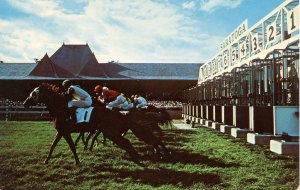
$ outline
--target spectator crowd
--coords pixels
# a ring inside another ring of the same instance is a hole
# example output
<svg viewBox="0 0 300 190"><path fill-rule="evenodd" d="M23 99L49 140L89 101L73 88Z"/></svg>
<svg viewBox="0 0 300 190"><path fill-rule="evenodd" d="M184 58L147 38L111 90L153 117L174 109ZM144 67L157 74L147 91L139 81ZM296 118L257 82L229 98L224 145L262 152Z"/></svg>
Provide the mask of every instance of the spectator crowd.
<svg viewBox="0 0 300 190"><path fill-rule="evenodd" d="M181 108L182 106L182 102L169 100L169 101L153 100L148 101L148 104L151 105L158 107L173 108Z"/></svg>
<svg viewBox="0 0 300 190"><path fill-rule="evenodd" d="M170 100L169 101L155 100L150 100L149 99L148 104L151 105L158 107L173 108L181 108L182 106L182 102ZM0 106L23 106L23 101L15 101L3 98L0 98ZM45 106L41 104L40 104L37 106Z"/></svg>

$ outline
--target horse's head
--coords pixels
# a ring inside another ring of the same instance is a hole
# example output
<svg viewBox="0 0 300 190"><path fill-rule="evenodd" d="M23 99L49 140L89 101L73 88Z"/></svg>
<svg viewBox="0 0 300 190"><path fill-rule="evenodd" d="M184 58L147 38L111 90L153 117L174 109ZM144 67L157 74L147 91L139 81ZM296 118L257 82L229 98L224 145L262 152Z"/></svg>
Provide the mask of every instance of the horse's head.
<svg viewBox="0 0 300 190"><path fill-rule="evenodd" d="M55 99L58 103L58 97L60 96L59 92L59 88L57 86L45 83L42 84L34 89L23 103L24 107L27 108L31 106L35 105L38 103L47 103L48 100L49 102L49 97L56 97L52 99Z"/></svg>
<svg viewBox="0 0 300 190"><path fill-rule="evenodd" d="M40 87L36 87L29 95L23 103L24 107L27 108L36 104L39 102L41 102L42 95L41 94L41 87L39 86Z"/></svg>

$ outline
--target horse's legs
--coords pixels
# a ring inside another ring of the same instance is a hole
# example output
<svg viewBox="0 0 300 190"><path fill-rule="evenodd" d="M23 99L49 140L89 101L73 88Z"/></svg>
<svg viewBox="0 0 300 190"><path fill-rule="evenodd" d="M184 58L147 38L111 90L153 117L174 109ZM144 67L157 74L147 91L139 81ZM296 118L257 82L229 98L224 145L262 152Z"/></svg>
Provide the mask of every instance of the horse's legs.
<svg viewBox="0 0 300 190"><path fill-rule="evenodd" d="M73 154L74 158L76 162L76 165L80 164L80 162L78 156L76 152L76 149L73 141L70 134L68 133L67 133L63 135L64 138L68 144Z"/></svg>
<svg viewBox="0 0 300 190"><path fill-rule="evenodd" d="M92 140L91 146L90 146L89 150L91 151L93 148L95 141L96 139L97 141L97 137L101 134L101 130L100 130L96 131L96 132L93 137Z"/></svg>
<svg viewBox="0 0 300 190"><path fill-rule="evenodd" d="M75 145L76 147L78 143L80 139L80 138L84 139L83 135L84 137L84 133L82 131L78 136L75 141Z"/></svg>
<svg viewBox="0 0 300 190"><path fill-rule="evenodd" d="M89 140L90 140L91 136L93 136L93 133L91 132L89 132L85 142L84 150L86 150L87 149Z"/></svg>
<svg viewBox="0 0 300 190"><path fill-rule="evenodd" d="M123 137L126 135L129 129L123 133L122 134Z"/></svg>
<svg viewBox="0 0 300 190"><path fill-rule="evenodd" d="M47 164L53 152L53 151L57 144L60 140L62 136L61 134L57 132L55 138L52 143L51 148L50 146L50 150L48 154L48 155L45 160L44 163Z"/></svg>
<svg viewBox="0 0 300 190"><path fill-rule="evenodd" d="M166 148L164 144L160 141L161 142L158 142L152 145L154 150L154 153L160 157L160 159L169 158L167 157L171 156L172 153ZM164 154L161 153L162 150Z"/></svg>
<svg viewBox="0 0 300 190"><path fill-rule="evenodd" d="M105 135L103 133L103 139L102 144L105 145L106 145L106 143L107 139ZM99 141L97 140L96 138L97 142Z"/></svg>
<svg viewBox="0 0 300 190"><path fill-rule="evenodd" d="M82 132L82 141L85 145L87 142L85 139L84 132Z"/></svg>
<svg viewBox="0 0 300 190"><path fill-rule="evenodd" d="M154 146L153 144L153 148L154 154L161 156L160 150L159 146L155 144Z"/></svg>
<svg viewBox="0 0 300 190"><path fill-rule="evenodd" d="M124 150L128 153L135 163L140 164L138 160L139 156L140 157L138 153L135 150L129 140L124 138L125 137L119 136L115 136L109 133L103 133L106 137L113 141L116 145Z"/></svg>
<svg viewBox="0 0 300 190"><path fill-rule="evenodd" d="M135 150L129 140L122 137L114 141L118 146L124 150L129 153L130 157L132 158L134 162L139 163L138 158L140 157L138 153Z"/></svg>
<svg viewBox="0 0 300 190"><path fill-rule="evenodd" d="M157 146L161 147L165 154L166 155L170 156L172 154L171 151L168 150L163 143L161 143Z"/></svg>

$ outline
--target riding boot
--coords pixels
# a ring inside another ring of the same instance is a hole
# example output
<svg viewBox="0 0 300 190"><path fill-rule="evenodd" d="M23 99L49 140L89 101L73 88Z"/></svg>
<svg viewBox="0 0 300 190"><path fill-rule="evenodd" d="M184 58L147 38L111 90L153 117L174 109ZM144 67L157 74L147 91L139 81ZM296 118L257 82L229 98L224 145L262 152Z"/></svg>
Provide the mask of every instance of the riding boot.
<svg viewBox="0 0 300 190"><path fill-rule="evenodd" d="M71 122L72 119L71 114L69 109L64 113L66 113L65 120L67 122Z"/></svg>
<svg viewBox="0 0 300 190"><path fill-rule="evenodd" d="M71 120L69 120L73 123L76 123L77 121L76 115L76 111L77 107L72 107L68 110L70 110L70 116Z"/></svg>
<svg viewBox="0 0 300 190"><path fill-rule="evenodd" d="M78 108L74 107L72 107L67 110L67 114L66 121L69 122L74 123L74 125L77 121L76 114L76 109Z"/></svg>

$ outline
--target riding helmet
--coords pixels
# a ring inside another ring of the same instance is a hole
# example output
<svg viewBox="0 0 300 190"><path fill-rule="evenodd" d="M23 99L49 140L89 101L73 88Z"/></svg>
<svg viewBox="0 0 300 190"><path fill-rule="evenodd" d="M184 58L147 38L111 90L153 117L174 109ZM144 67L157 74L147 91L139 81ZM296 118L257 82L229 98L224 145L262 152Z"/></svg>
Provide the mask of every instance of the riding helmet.
<svg viewBox="0 0 300 190"><path fill-rule="evenodd" d="M96 85L98 86L95 86L94 90L95 94L97 92L102 92L102 86L101 85Z"/></svg>
<svg viewBox="0 0 300 190"><path fill-rule="evenodd" d="M62 84L62 86L65 88L69 88L67 87L71 86L72 82L69 80L64 80Z"/></svg>

